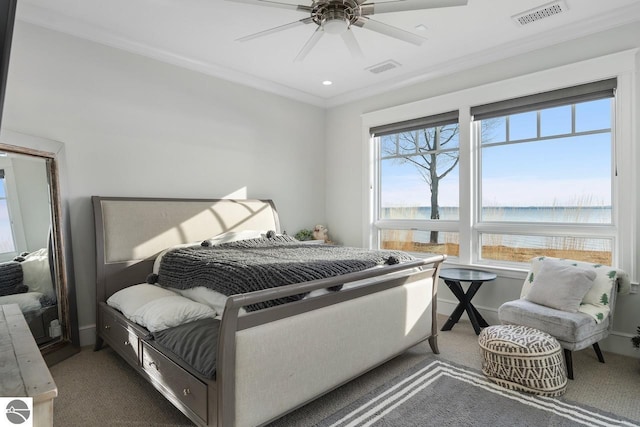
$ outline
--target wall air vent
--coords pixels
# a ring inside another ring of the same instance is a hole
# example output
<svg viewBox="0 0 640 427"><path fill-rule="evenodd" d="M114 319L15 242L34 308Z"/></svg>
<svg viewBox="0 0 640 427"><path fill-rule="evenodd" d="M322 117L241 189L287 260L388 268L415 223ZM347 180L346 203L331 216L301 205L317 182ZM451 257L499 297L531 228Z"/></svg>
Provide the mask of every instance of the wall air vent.
<svg viewBox="0 0 640 427"><path fill-rule="evenodd" d="M371 66L364 69L374 74L377 74L391 70L401 66L402 65L397 62L392 60L387 60L387 61Z"/></svg>
<svg viewBox="0 0 640 427"><path fill-rule="evenodd" d="M521 13L511 17L519 26L523 26L567 11L569 10L564 0L558 0Z"/></svg>

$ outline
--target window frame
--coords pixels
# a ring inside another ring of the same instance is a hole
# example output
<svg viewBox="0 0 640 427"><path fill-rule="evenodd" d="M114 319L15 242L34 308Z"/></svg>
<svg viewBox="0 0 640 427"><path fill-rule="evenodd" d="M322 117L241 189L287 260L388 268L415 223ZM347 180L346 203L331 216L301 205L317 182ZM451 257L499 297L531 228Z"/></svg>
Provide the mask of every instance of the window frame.
<svg viewBox="0 0 640 427"><path fill-rule="evenodd" d="M7 157L0 157L0 169L4 169L4 176L7 207L13 236L15 251L11 252L0 253L0 262L5 262L13 259L21 252L21 248L26 248L26 239L23 224L19 198L14 175L12 162Z"/></svg>
<svg viewBox="0 0 640 427"><path fill-rule="evenodd" d="M477 194L476 200L474 225L472 235L472 263L480 265L499 266L517 266L522 263L482 258L482 234L519 235L542 237L569 237L603 239L610 241L612 252L612 264L617 251L616 244L618 237L616 222L618 208L613 196L616 192L616 161L615 157L616 137L616 123L615 119L616 99L615 93L613 97L588 99L588 100L603 99L610 99L611 104L611 126L608 130L611 134L611 207L611 224L583 223L560 223L505 221L506 222L482 220L482 152L484 148L500 145L509 145L575 136L575 134L584 135L603 133L602 131L575 132L575 104L560 104L571 106L572 114L572 133L545 137L541 135L540 124L540 113L545 107L525 111L536 113L536 119L537 137L518 140L509 140L508 118L505 141L483 145L480 136L481 123L482 119L476 120L472 115L472 142L477 149L476 165L477 171L474 189ZM586 100L572 101L578 103Z"/></svg>
<svg viewBox="0 0 640 427"><path fill-rule="evenodd" d="M630 50L466 89L364 114L362 120L363 165L365 173L363 181L364 199L363 208L363 246L373 248L377 242L372 208L376 206L376 167L373 146L371 142L370 129L377 126L458 109L460 128L460 217L457 225L460 241L460 256L456 259L448 259L449 263L469 266L490 267L498 270L523 272L526 268L525 264L509 265L487 262L478 258L479 232L514 231L519 225L479 223L478 183L479 171L479 152L472 142L474 132L471 114L471 106L560 89L610 78L617 78L618 88L614 102L612 125L615 144L611 154L616 173L612 178L612 225L571 226L572 234L589 235L616 235L612 244L613 257L612 264L625 270L634 278L636 273L637 203L633 197L620 197L620 194L635 194L637 179L635 168L637 153L633 143L637 124L633 112L635 93L635 50ZM529 232L547 233L558 229L569 230L566 224L526 224ZM449 225L438 220L439 230L450 231Z"/></svg>
<svg viewBox="0 0 640 427"><path fill-rule="evenodd" d="M380 169L382 159L381 152L381 140L382 136L394 135L404 132L415 131L453 124L458 124L458 138L460 138L460 130L461 126L458 116L458 111L447 112L407 121L370 129L371 141L373 147L375 184L374 188L372 234L371 238L373 247L381 247L381 235L384 230L431 231L459 233L459 220L409 219L380 219L381 205L381 180L382 176ZM460 154L459 144L457 148L447 148L434 151L442 153L456 151ZM407 156L420 154L417 150L414 154L407 153ZM435 150L430 150L422 153L430 153ZM396 153L398 157L405 157ZM459 164L455 167L460 168Z"/></svg>

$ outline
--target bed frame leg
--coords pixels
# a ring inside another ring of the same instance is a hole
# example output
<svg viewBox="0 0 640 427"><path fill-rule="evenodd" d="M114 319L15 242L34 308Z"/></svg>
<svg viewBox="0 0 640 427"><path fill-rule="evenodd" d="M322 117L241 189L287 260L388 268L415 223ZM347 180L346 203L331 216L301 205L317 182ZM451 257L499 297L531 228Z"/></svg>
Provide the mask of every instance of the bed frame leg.
<svg viewBox="0 0 640 427"><path fill-rule="evenodd" d="M436 335L428 338L428 341L433 353L435 354L439 354L440 353L438 348L437 341L437 335Z"/></svg>

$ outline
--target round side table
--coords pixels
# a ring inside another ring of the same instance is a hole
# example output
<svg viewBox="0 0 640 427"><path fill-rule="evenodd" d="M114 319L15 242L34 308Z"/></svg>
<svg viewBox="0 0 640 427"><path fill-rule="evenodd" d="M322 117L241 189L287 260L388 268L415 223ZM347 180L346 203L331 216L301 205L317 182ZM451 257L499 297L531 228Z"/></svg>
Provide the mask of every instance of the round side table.
<svg viewBox="0 0 640 427"><path fill-rule="evenodd" d="M462 313L466 311L476 334L479 335L481 328L489 326L488 324L471 302L472 299L484 282L495 280L497 276L495 273L480 270L459 268L447 268L440 271L439 277L443 279L445 283L459 301L459 303L441 330L446 331L451 330L461 317ZM465 294L461 282L470 282L469 288Z"/></svg>

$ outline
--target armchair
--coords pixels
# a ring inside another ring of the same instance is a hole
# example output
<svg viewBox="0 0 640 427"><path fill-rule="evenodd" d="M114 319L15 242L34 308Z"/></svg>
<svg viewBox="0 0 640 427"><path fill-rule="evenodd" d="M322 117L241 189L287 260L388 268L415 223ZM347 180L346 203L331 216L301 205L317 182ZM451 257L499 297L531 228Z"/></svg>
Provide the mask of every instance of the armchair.
<svg viewBox="0 0 640 427"><path fill-rule="evenodd" d="M531 260L531 266L522 288L520 299L504 303L498 308L500 323L528 326L546 332L558 340L564 351L568 379L573 379L572 352L592 346L600 362L604 364L604 359L598 343L610 334L617 294L630 292L630 282L627 274L621 270L607 266L571 260L546 257L537 257Z"/></svg>

